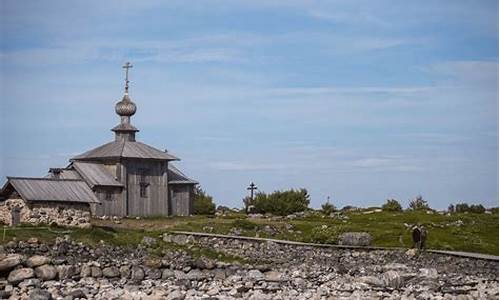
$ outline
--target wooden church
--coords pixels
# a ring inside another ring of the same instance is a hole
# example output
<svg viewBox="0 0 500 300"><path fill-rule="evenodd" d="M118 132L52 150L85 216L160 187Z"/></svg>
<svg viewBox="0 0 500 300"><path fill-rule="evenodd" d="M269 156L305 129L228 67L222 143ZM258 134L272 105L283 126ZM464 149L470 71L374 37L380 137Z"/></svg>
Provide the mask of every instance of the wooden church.
<svg viewBox="0 0 500 300"><path fill-rule="evenodd" d="M25 201L52 202L56 201L63 202L67 198L68 202L88 203L92 214L98 216L156 216L191 215L194 193L194 188L197 182L189 178L171 163L180 159L170 153L160 150L136 140L136 134L139 130L131 124L131 118L136 112L136 105L129 96L129 90L128 71L131 66L128 62L124 67L126 69L125 92L122 100L116 103L115 111L120 118L120 123L111 130L115 133L114 141L110 142L71 158L68 166L64 168L51 168L47 177L43 178L21 178L9 177L2 191L4 199L8 198L8 194L13 192L21 198L25 195L30 194ZM43 180L50 181L50 187L42 184ZM85 182L83 186L75 183Z"/></svg>

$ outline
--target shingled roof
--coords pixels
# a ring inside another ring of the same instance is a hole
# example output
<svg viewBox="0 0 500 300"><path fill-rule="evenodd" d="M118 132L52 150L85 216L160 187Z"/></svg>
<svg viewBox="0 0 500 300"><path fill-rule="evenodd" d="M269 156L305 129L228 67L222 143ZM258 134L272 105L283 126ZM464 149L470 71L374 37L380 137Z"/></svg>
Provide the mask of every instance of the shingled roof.
<svg viewBox="0 0 500 300"><path fill-rule="evenodd" d="M48 201L65 202L88 203L100 203L88 185L83 180L65 179L41 178L8 177L8 180L2 190L2 194L9 189L9 185L13 187L22 198L26 201Z"/></svg>
<svg viewBox="0 0 500 300"><path fill-rule="evenodd" d="M126 141L122 140L120 141L114 141L103 145L79 155L76 156L70 159L71 161L99 159L120 158L138 158L143 159L166 160L171 161L180 159L170 154L140 142L134 141Z"/></svg>
<svg viewBox="0 0 500 300"><path fill-rule="evenodd" d="M170 163L168 166L168 176L169 180L168 183L171 184L198 184L198 182L193 180L189 178L178 169Z"/></svg>

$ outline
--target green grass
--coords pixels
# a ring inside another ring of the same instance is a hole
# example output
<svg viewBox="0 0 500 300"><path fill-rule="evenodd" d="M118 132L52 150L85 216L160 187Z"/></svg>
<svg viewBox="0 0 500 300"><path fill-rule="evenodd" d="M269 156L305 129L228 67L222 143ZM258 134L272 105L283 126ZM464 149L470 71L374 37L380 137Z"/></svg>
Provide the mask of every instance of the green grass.
<svg viewBox="0 0 500 300"><path fill-rule="evenodd" d="M410 230L403 224L413 225L418 224L424 225L428 231L427 248L484 253L498 255L498 234L499 218L498 214L452 214L451 216L421 212L406 211L401 213L383 212L368 214L360 212L352 212L345 214L348 220L318 216L290 220L286 219L276 220L266 219L247 219L245 215L237 214L221 217L210 217L204 216L167 218L123 219L119 225L111 221L94 220L95 226L90 229L72 229L24 226L15 228L5 227L5 236L0 242L5 243L11 239L26 240L31 237L36 237L43 241L52 241L58 236L69 235L72 239L93 245L103 241L110 244L125 246L137 246L144 236L160 237L162 233L172 230L229 234L236 229L244 236L263 237L295 241L328 243L334 241L338 233L352 231L365 231L373 235L373 246L402 247L412 247ZM210 249L184 248L194 255L218 258L221 254ZM161 253L162 249L175 249L174 245L161 242L161 247L152 250ZM264 231L266 225L272 227L275 233ZM221 257L222 260L240 260L236 257ZM449 225L460 220L463 226ZM293 232L289 231L291 225Z"/></svg>
<svg viewBox="0 0 500 300"><path fill-rule="evenodd" d="M498 214L452 214L451 216L421 212L408 211L399 213L389 212L381 212L369 214L358 212L347 213L348 220L317 216L292 220L285 220L278 221L267 219L258 219L246 221L256 223L258 229L245 229L240 226L234 226L234 221L226 218L204 219L198 219L177 224L171 230L206 232L207 227L213 227L212 233L228 234L233 226L242 229L242 236L251 236L270 237L280 239L308 242L321 242L313 239L315 229L324 225L338 229L333 231L343 232L354 231L362 231L369 232L374 238L373 242L374 246L397 247L411 247L412 243L410 231L404 224L412 225L417 224L424 225L428 230L427 247L434 249L462 251L484 253L498 255L498 229L499 223ZM271 236L261 230L266 224L278 229L278 233ZM293 225L293 233L284 229L286 223ZM460 220L464 222L462 226L454 226L449 224Z"/></svg>

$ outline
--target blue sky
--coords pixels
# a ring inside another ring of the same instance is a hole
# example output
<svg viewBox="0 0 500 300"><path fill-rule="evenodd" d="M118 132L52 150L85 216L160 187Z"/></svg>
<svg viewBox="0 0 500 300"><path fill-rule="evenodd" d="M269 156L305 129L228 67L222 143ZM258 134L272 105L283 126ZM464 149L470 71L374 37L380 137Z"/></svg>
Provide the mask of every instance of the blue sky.
<svg viewBox="0 0 500 300"><path fill-rule="evenodd" d="M313 207L319 207L329 195L336 206L368 206L381 204L388 198L397 198L404 206L419 193L435 208L445 208L450 204L462 201L498 206L498 1L117 1L2 1L0 22L1 112L0 176L42 176L50 167L65 166L69 158L113 139L110 129L119 123L113 107L123 94L123 62L132 61L130 95L139 107L131 122L140 129L137 139L162 149L166 148L183 159L177 165L202 185L218 204L240 206L248 185L253 180L262 191L305 187L310 191Z"/></svg>

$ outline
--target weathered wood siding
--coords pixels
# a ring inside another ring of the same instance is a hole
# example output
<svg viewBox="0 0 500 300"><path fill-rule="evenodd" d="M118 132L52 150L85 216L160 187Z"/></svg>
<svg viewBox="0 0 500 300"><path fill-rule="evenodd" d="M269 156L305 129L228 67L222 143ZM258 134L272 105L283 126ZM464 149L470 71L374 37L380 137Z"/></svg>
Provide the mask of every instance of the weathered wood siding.
<svg viewBox="0 0 500 300"><path fill-rule="evenodd" d="M192 189L192 185L180 185L176 184L170 186L171 192L170 191L171 197L171 208L170 212L172 215L187 216L192 213L192 202L193 198Z"/></svg>
<svg viewBox="0 0 500 300"><path fill-rule="evenodd" d="M119 216L121 217L126 216L126 205L125 200L122 194L122 189L104 188L98 188L95 192L96 195L101 204L96 204L93 208L93 213L97 216ZM107 197L108 193L112 196L109 200Z"/></svg>
<svg viewBox="0 0 500 300"><path fill-rule="evenodd" d="M168 166L166 161L127 160L124 164L126 170L127 206L127 215L132 216L164 216L168 215ZM146 179L148 183L147 192L147 197L141 197L140 192L141 176L143 171L146 171Z"/></svg>

